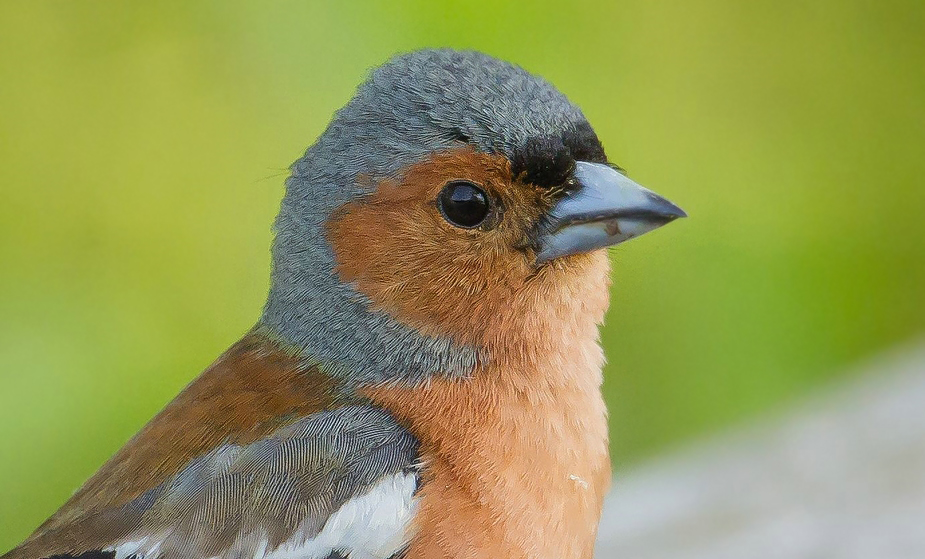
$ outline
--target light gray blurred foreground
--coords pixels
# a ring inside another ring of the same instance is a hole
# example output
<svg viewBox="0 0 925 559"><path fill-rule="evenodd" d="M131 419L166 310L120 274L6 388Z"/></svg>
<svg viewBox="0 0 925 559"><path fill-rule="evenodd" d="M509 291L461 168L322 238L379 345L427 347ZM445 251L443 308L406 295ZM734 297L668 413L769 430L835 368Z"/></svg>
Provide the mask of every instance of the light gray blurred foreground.
<svg viewBox="0 0 925 559"><path fill-rule="evenodd" d="M786 413L642 466L639 470L618 475L602 521L597 557L601 559L757 559L770 558L925 559L925 339L867 363L849 383L810 399Z"/></svg>

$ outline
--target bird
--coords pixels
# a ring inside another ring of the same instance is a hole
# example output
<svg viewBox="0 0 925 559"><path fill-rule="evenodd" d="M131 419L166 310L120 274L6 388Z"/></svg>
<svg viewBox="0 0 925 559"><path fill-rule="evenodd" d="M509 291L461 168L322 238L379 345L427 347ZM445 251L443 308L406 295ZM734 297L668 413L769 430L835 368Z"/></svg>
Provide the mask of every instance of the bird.
<svg viewBox="0 0 925 559"><path fill-rule="evenodd" d="M607 155L582 110L545 79L511 63L474 51L440 48L397 54L372 71L317 139L291 167L274 229L269 296L257 323L167 405L27 539L1 559L328 559L591 558L604 497L611 479L606 407L601 392L603 355L598 332L609 304L610 266L607 249L687 215L678 206L631 180Z"/></svg>

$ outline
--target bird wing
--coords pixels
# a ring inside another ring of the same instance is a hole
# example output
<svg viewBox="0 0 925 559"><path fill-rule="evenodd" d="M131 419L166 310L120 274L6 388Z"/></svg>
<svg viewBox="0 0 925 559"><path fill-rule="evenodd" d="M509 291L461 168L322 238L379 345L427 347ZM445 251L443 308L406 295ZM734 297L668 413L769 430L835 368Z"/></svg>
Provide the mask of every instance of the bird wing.
<svg viewBox="0 0 925 559"><path fill-rule="evenodd" d="M274 416L272 431L254 438L254 429L267 430L264 419L258 428L246 422L221 435L201 425L183 424L193 402L209 407L209 377L217 375L233 386L235 374L248 359L264 360L272 354L262 341L233 348L159 415L26 542L1 559L151 559L219 558L384 559L398 555L410 538L418 476L418 441L387 412L367 404L354 402L282 420ZM183 465L165 472L163 464L177 461L166 444L182 448ZM226 397L241 405L252 405L246 397L223 391ZM201 441L222 436L220 443L203 445ZM159 448L165 456L159 460L148 457ZM188 449L205 447L209 450L196 453ZM281 402L260 401L271 407ZM176 427L172 435L165 422Z"/></svg>

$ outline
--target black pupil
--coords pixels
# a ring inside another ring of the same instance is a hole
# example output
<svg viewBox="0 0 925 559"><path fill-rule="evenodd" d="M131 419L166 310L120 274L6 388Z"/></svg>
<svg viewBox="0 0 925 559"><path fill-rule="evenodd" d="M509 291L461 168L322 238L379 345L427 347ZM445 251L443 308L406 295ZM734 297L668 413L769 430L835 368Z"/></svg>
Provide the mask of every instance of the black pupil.
<svg viewBox="0 0 925 559"><path fill-rule="evenodd" d="M448 183L439 194L439 201L442 212L449 222L459 227L472 228L482 223L488 214L489 206L486 194L474 184L463 181Z"/></svg>

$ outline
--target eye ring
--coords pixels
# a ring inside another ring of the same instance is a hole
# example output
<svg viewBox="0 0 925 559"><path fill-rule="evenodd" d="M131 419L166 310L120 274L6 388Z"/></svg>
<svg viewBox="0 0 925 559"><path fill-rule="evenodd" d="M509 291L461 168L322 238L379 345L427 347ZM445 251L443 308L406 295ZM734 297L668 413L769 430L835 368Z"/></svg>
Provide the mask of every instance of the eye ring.
<svg viewBox="0 0 925 559"><path fill-rule="evenodd" d="M444 219L453 226L465 229L472 229L477 228L483 224L489 215L491 207L491 202L489 196L481 187L470 181L464 180L453 180L444 185L437 198L437 205Z"/></svg>

